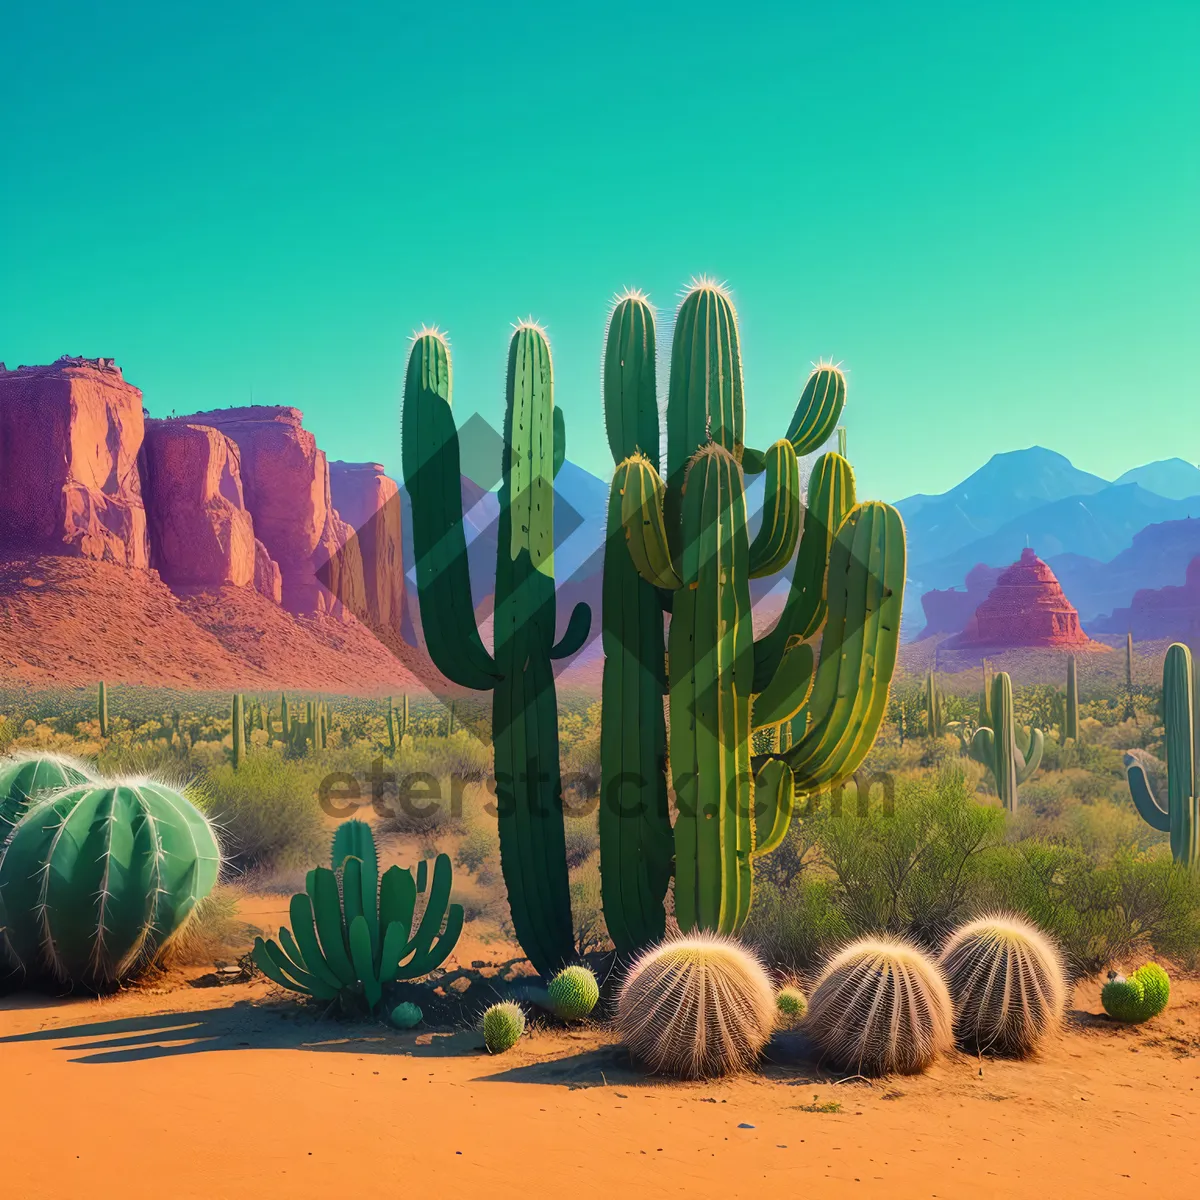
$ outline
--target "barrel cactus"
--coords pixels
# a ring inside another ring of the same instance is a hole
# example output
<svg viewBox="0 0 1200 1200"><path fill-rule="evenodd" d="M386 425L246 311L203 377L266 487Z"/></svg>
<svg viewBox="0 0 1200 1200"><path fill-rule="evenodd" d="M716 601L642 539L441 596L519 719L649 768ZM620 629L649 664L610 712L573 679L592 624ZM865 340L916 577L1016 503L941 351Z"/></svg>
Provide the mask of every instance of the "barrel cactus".
<svg viewBox="0 0 1200 1200"><path fill-rule="evenodd" d="M0 847L23 815L39 797L62 788L87 782L93 777L85 765L65 756L40 752L15 754L0 761Z"/></svg>
<svg viewBox="0 0 1200 1200"><path fill-rule="evenodd" d="M523 1035L525 1028L525 1014L517 1003L510 1001L492 1005L482 1015L481 1028L487 1050L491 1053L502 1053L512 1048Z"/></svg>
<svg viewBox="0 0 1200 1200"><path fill-rule="evenodd" d="M961 1046L973 1052L992 1052L1017 1056L1028 1054L1059 1025L1065 1007L1067 987L1062 959L1056 946L1037 927L1021 917L992 914L967 923L952 935L938 960L946 977L955 1010L955 1033Z"/></svg>
<svg viewBox="0 0 1200 1200"><path fill-rule="evenodd" d="M1157 964L1149 963L1137 969L1127 978L1111 973L1108 981L1102 989L1101 1000L1106 1013L1115 1019L1127 1023L1141 1023L1159 1014L1166 1008L1170 993L1170 981L1166 971Z"/></svg>
<svg viewBox="0 0 1200 1200"><path fill-rule="evenodd" d="M8 947L28 973L46 972L61 983L99 990L129 978L155 959L215 885L221 864L218 844L209 821L179 792L147 778L76 784L50 794L25 812L9 838L0 861L0 901L6 914Z"/></svg>
<svg viewBox="0 0 1200 1200"><path fill-rule="evenodd" d="M410 1030L419 1025L423 1019L423 1012L419 1005L411 1002L403 1002L392 1009L389 1019L394 1028L405 1030Z"/></svg>
<svg viewBox="0 0 1200 1200"><path fill-rule="evenodd" d="M599 987L595 976L591 970L581 965L572 965L562 970L552 979L547 988L551 1008L555 1015L564 1021L580 1020L590 1015L599 1000Z"/></svg>
<svg viewBox="0 0 1200 1200"><path fill-rule="evenodd" d="M848 945L827 964L811 995L803 1029L822 1054L839 1066L866 1075L921 1072L953 1044L953 1009L947 985L938 965L915 945L893 938L863 938Z"/></svg>
<svg viewBox="0 0 1200 1200"><path fill-rule="evenodd" d="M776 994L759 958L732 939L711 934L694 934L672 939L644 952L631 966L620 990L615 1025L634 1059L650 1071L685 1078L712 1077L744 1069L755 1060L771 1036L776 1021Z"/></svg>

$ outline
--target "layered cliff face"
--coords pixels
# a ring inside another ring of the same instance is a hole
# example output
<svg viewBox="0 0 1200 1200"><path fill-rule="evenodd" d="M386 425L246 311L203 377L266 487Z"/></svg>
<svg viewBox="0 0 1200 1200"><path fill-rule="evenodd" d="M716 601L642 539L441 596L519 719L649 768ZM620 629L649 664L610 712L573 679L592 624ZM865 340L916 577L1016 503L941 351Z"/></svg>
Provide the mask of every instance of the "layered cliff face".
<svg viewBox="0 0 1200 1200"><path fill-rule="evenodd" d="M401 502L398 484L383 473L382 464L334 461L329 464L332 500L337 511L353 530L362 564L364 590L363 609L355 613L375 626L400 633L404 627L405 606Z"/></svg>
<svg viewBox="0 0 1200 1200"><path fill-rule="evenodd" d="M925 620L925 625L915 641L942 634L957 634L964 630L974 617L976 609L985 601L1001 575L1002 569L978 564L968 572L965 581L966 591L954 589L935 589L924 593L920 598Z"/></svg>
<svg viewBox="0 0 1200 1200"><path fill-rule="evenodd" d="M1117 634L1130 632L1136 641L1157 640L1181 641L1194 646L1200 641L1200 557L1195 557L1187 566L1183 585L1139 590L1135 594L1129 607L1116 609L1108 616L1089 625L1095 632Z"/></svg>
<svg viewBox="0 0 1200 1200"><path fill-rule="evenodd" d="M0 366L0 475L5 481L0 493L0 522L7 540L29 544L52 553L71 555L137 569L149 566L147 523L137 462L144 435L142 393L124 381L119 367L107 359L88 360L66 357L49 366L20 367L10 371Z"/></svg>

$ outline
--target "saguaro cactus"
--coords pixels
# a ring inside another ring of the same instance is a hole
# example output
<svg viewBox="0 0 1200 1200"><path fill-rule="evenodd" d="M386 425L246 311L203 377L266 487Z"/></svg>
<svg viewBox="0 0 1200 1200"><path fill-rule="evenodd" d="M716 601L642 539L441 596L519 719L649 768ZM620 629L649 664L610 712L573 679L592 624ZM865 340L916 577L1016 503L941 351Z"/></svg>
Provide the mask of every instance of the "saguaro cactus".
<svg viewBox="0 0 1200 1200"><path fill-rule="evenodd" d="M1076 656L1072 654L1068 658L1063 730L1063 738L1078 741L1079 735L1079 718L1077 664Z"/></svg>
<svg viewBox="0 0 1200 1200"><path fill-rule="evenodd" d="M129 977L156 956L217 881L220 863L219 848L207 819L180 793L147 779L114 782L85 782L54 793L28 811L16 826L0 860L0 905L7 914L7 937L11 950L27 971L47 971L60 981L98 989Z"/></svg>
<svg viewBox="0 0 1200 1200"><path fill-rule="evenodd" d="M553 660L573 654L585 641L592 619L587 605L576 605L562 639L554 643L556 609L553 558L554 477L565 456L565 426L553 399L553 375L549 344L541 328L529 322L518 325L509 347L494 617L494 653L485 650L474 618L462 510L458 437L451 409L451 358L444 336L428 330L415 337L406 374L402 420L402 462L412 504L419 601L427 649L441 672L458 685L493 692L493 735L502 865L516 936L538 972L549 974L573 958L574 948L563 823Z"/></svg>
<svg viewBox="0 0 1200 1200"><path fill-rule="evenodd" d="M240 766L245 755L246 743L246 735L244 697L242 693L234 693L232 700L231 715L232 766L236 771Z"/></svg>
<svg viewBox="0 0 1200 1200"><path fill-rule="evenodd" d="M845 379L835 367L819 366L809 377L786 436L763 453L746 447L742 374L736 316L726 291L703 280L688 290L677 316L671 358L665 483L654 460L654 411L644 398L635 454L624 437L612 450L626 453L614 480L631 559L645 582L670 594L671 616L667 662L670 704L670 772L679 808L674 827L676 917L681 928L734 932L745 922L751 899L751 858L775 848L786 834L796 795L835 786L855 771L872 744L883 716L896 655L904 571L904 537L899 515L885 504L855 504L852 472L843 457L826 453L813 470L802 536L798 457L820 447L834 430L845 399ZM756 643L752 630L749 579L776 571L790 560L800 540L789 597L775 627ZM637 756L651 761L650 732L642 745L628 722L641 723L645 715L606 693L604 728L615 723ZM758 533L750 537L743 475L765 471L766 504ZM751 757L751 732L787 724L789 731L768 755ZM812 638L821 634L821 663L814 669ZM621 869L603 850L602 873ZM653 612L647 601L644 618L652 630ZM614 883L604 895L607 916Z"/></svg>
<svg viewBox="0 0 1200 1200"><path fill-rule="evenodd" d="M940 738L945 731L943 715L943 696L937 678L936 672L931 668L927 673L925 695L926 723L927 736L934 739Z"/></svg>
<svg viewBox="0 0 1200 1200"><path fill-rule="evenodd" d="M1124 720L1136 719L1136 710L1134 705L1133 678L1133 640L1131 631L1127 633L1125 652L1126 702L1124 714Z"/></svg>
<svg viewBox="0 0 1200 1200"><path fill-rule="evenodd" d="M1014 711L1011 679L1007 673L998 671L991 682L991 689L987 707L992 717L992 726L977 729L970 745L970 756L988 768L993 776L999 797L1007 811L1015 811L1018 800L1018 789L1039 767L1044 747L1044 738L1040 729L1030 728L1026 753L1021 749Z"/></svg>
<svg viewBox="0 0 1200 1200"><path fill-rule="evenodd" d="M1200 781L1197 777L1195 674L1192 654L1187 646L1177 642L1169 647L1164 663L1163 680L1164 723L1167 769L1167 796L1165 805L1155 794L1142 763L1134 754L1125 755L1126 776L1133 800L1142 818L1156 830L1169 833L1173 857L1179 863L1192 868L1200 866Z"/></svg>
<svg viewBox="0 0 1200 1200"><path fill-rule="evenodd" d="M98 686L97 710L100 736L106 739L109 735L109 718L107 684L102 680Z"/></svg>

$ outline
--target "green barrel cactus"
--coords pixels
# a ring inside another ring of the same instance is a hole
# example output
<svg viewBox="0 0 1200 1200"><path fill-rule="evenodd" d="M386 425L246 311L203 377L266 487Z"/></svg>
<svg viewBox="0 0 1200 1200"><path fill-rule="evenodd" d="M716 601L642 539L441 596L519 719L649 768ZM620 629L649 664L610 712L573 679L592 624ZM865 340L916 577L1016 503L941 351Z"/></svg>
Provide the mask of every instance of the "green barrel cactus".
<svg viewBox="0 0 1200 1200"><path fill-rule="evenodd" d="M628 954L660 935L663 918L656 912L669 872L666 820L659 799L666 766L659 722L663 607L671 613L665 670L670 713L669 768L678 811L673 828L675 914L681 929L735 933L750 912L753 858L778 846L788 829L796 798L836 786L858 768L879 731L896 656L904 575L904 533L898 513L884 504L856 504L850 465L838 454L824 454L810 477L807 512L801 503L798 458L819 448L832 434L845 400L845 379L835 367L821 365L810 375L785 437L763 452L746 446L744 397L736 314L725 290L703 280L690 289L679 307L671 350L664 473L660 474L651 313L638 295L622 298L610 323L604 377L610 447L620 461L613 481L605 597L606 683L602 740L601 867L606 920L619 951ZM777 572L796 557L788 599L774 628L756 641L752 627L749 580ZM763 472L765 503L758 531L751 535L743 476ZM647 586L636 590L624 565L613 563L616 496L632 566ZM751 754L752 734L774 730L770 753Z"/></svg>
<svg viewBox="0 0 1200 1200"><path fill-rule="evenodd" d="M517 1003L510 1001L492 1005L484 1013L481 1020L481 1029L487 1050L493 1054L505 1052L510 1049L519 1041L525 1030L525 1014Z"/></svg>
<svg viewBox="0 0 1200 1200"><path fill-rule="evenodd" d="M549 982L547 992L551 1009L557 1017L565 1021L581 1020L590 1015L599 1000L599 987L595 976L591 970L581 965L573 965L563 969Z"/></svg>
<svg viewBox="0 0 1200 1200"><path fill-rule="evenodd" d="M452 868L448 855L437 855L425 908L415 931L413 925L419 887L412 871L393 864L380 876L371 826L359 820L347 820L338 827L333 840L330 868L318 867L308 872L305 892L293 895L289 909L291 927L281 927L278 941L256 938L253 960L266 977L281 986L351 1010L364 1004L371 1012L379 1009L385 984L424 977L441 965L454 949L464 923L462 905L451 904Z"/></svg>
<svg viewBox="0 0 1200 1200"><path fill-rule="evenodd" d="M1145 821L1158 831L1169 833L1172 852L1175 861L1190 868L1200 866L1200 781L1197 776L1195 681L1193 657L1187 646L1177 642L1169 647L1164 663L1163 682L1163 701L1167 773L1167 794L1165 805L1155 793L1142 762L1136 755L1128 754L1124 758L1127 782L1137 810Z"/></svg>
<svg viewBox="0 0 1200 1200"><path fill-rule="evenodd" d="M415 1028L422 1022L424 1015L419 1005L411 1002L403 1002L392 1009L389 1019L393 1027L402 1030L409 1030Z"/></svg>
<svg viewBox="0 0 1200 1200"><path fill-rule="evenodd" d="M129 978L155 959L217 882L221 856L210 822L179 792L148 779L80 783L52 793L27 811L10 835L0 862L0 904L7 915L6 935L10 951L28 973L47 973L62 983L98 991Z"/></svg>
<svg viewBox="0 0 1200 1200"><path fill-rule="evenodd" d="M998 794L1005 809L1010 812L1016 811L1019 786L1028 780L1039 767L1044 747L1044 737L1040 729L1030 728L1027 737L1018 728L1014 713L1012 684L1008 673L998 671L992 679L986 710L991 714L992 726L977 729L970 743L969 752L971 757L986 767L992 774Z"/></svg>
<svg viewBox="0 0 1200 1200"><path fill-rule="evenodd" d="M1127 979L1112 972L1101 993L1101 1002L1107 1014L1117 1020L1127 1023L1141 1023L1158 1015L1166 1008L1170 993L1170 981L1167 972L1157 964L1149 963L1137 969Z"/></svg>
<svg viewBox="0 0 1200 1200"><path fill-rule="evenodd" d="M553 374L549 343L539 326L522 322L511 339L508 359L492 654L484 647L473 612L462 508L459 444L451 407L451 358L446 340L437 332L423 331L414 341L406 373L402 419L402 463L411 501L419 602L426 645L434 664L449 680L463 687L493 691L492 720L501 861L516 938L540 974L550 975L575 955L563 818L554 661L574 654L584 643L592 623L588 605L576 605L561 639L555 643L556 610L553 536L554 478L565 456L565 425L553 398Z"/></svg>
<svg viewBox="0 0 1200 1200"><path fill-rule="evenodd" d="M40 797L63 788L88 782L93 778L85 765L64 756L39 752L14 755L0 761L0 848L23 815Z"/></svg>

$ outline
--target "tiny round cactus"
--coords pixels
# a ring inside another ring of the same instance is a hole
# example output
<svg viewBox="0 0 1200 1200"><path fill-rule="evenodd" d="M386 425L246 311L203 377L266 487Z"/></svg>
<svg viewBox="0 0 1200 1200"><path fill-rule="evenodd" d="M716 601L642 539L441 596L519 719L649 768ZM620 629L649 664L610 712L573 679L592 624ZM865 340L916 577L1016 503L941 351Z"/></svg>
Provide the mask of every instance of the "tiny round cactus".
<svg viewBox="0 0 1200 1200"><path fill-rule="evenodd" d="M490 1053L500 1053L508 1050L517 1043L525 1031L525 1014L517 1003L509 1001L492 1005L484 1012L481 1027L486 1047Z"/></svg>
<svg viewBox="0 0 1200 1200"><path fill-rule="evenodd" d="M751 952L730 938L701 933L669 940L643 953L631 966L618 997L616 1027L634 1059L653 1072L688 1078L711 1077L746 1068L756 1058L770 1038L777 1017L774 991L761 961Z"/></svg>
<svg viewBox="0 0 1200 1200"><path fill-rule="evenodd" d="M1148 963L1136 970L1127 978L1111 973L1108 981L1101 990L1101 1002L1107 1014L1117 1020L1126 1023L1141 1023L1163 1012L1169 999L1170 985L1169 977L1163 968L1153 963Z"/></svg>
<svg viewBox="0 0 1200 1200"><path fill-rule="evenodd" d="M556 1016L565 1021L580 1020L590 1015L599 1000L599 987L595 975L586 966L574 965L562 970L552 979L547 989L551 1008Z"/></svg>
<svg viewBox="0 0 1200 1200"><path fill-rule="evenodd" d="M423 1012L419 1005L411 1002L403 1002L395 1007L391 1012L390 1017L391 1024L396 1028L402 1030L410 1030L419 1025L423 1019Z"/></svg>
<svg viewBox="0 0 1200 1200"><path fill-rule="evenodd" d="M1066 1004L1066 980L1062 960L1055 945L1035 926L1021 917L994 914L970 922L953 933L939 960L946 977L955 1011L955 1032L960 1045L973 1052L992 1052L1016 1056L1028 1055L1059 1024Z"/></svg>
<svg viewBox="0 0 1200 1200"><path fill-rule="evenodd" d="M947 986L938 965L916 946L894 938L863 938L847 946L829 962L812 992L803 1028L823 1055L842 1067L867 1075L922 1072L953 1043L953 1010Z"/></svg>
<svg viewBox="0 0 1200 1200"><path fill-rule="evenodd" d="M797 985L785 985L779 989L776 995L776 1006L781 1020L788 1024L795 1024L805 1015L808 1005L807 997Z"/></svg>

